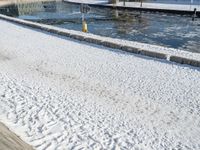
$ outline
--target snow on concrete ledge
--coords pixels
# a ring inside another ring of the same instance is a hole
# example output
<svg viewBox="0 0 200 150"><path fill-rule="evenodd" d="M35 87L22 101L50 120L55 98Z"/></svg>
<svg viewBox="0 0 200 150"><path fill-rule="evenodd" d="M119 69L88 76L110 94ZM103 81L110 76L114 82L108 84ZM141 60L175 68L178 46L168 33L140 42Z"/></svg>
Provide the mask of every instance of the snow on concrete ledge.
<svg viewBox="0 0 200 150"><path fill-rule="evenodd" d="M41 24L16 18L10 17L4 15L0 15L0 19L2 19L20 24L39 29L52 33L54 33L62 36L66 36L74 39L105 46L106 47L117 49L137 54L139 54L151 57L161 59L165 59L174 62L182 64L185 64L197 67L200 67L200 54L183 51L176 49L153 45L137 42L124 40L120 39L115 39L113 38L100 36L89 33L84 33L79 31L64 29L48 25Z"/></svg>

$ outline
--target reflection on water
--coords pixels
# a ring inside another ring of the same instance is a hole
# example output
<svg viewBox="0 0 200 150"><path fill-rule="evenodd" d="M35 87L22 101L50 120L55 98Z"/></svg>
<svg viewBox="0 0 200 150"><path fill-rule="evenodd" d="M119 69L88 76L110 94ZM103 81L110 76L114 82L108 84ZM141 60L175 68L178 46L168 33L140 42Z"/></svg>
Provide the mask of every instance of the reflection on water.
<svg viewBox="0 0 200 150"><path fill-rule="evenodd" d="M32 14L32 13L36 12L40 12L45 10L43 6L43 3L41 2L36 2L38 3L30 2L32 3L25 4L21 3L17 3L16 5L18 9L19 16L24 15Z"/></svg>
<svg viewBox="0 0 200 150"><path fill-rule="evenodd" d="M117 17L115 17L114 16L115 22L113 25L116 30L117 33L123 35L127 35L131 33L134 34L134 32L139 31L141 31L148 27L148 19L147 21L146 17L143 17L142 12L134 12L134 13L123 11L114 10L112 11L113 17L116 13L118 14Z"/></svg>
<svg viewBox="0 0 200 150"><path fill-rule="evenodd" d="M1 8L0 9L0 13L5 14L11 16L19 16L31 14L35 12L47 12L51 11L52 12L56 12L56 2L54 1L47 0L45 1L37 0L37 2L33 0L16 0L12 5L4 6Z"/></svg>
<svg viewBox="0 0 200 150"><path fill-rule="evenodd" d="M200 53L200 18L196 18L193 22L191 16L184 16L161 13L154 13L135 11L120 11L116 10L95 8L91 8L91 12L85 15L89 28L89 32L100 35L107 36L129 40L132 40L147 43L161 45L169 47L177 48L189 51L196 52ZM81 31L81 16L80 9L79 5L74 5L66 3L60 2L40 2L36 3L23 4L21 3L1 9L4 14L15 16L20 18L42 23L49 24L59 27Z"/></svg>
<svg viewBox="0 0 200 150"><path fill-rule="evenodd" d="M15 5L8 5L10 6L5 6L1 8L0 9L0 13L3 14L10 16L15 16L13 17L18 16L19 16L18 9L19 8Z"/></svg>

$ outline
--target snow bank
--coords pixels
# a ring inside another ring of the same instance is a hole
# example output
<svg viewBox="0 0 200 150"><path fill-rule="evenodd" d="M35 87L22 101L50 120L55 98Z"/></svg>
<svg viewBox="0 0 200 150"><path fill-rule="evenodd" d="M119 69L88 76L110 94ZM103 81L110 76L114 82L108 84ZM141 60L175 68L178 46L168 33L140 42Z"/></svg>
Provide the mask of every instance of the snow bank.
<svg viewBox="0 0 200 150"><path fill-rule="evenodd" d="M10 23L6 21L0 20L1 29L0 38L0 120L5 123L27 142L34 146L35 150L49 149L47 150L64 149L144 149L153 150L157 149L161 150L168 149L187 149L200 150L200 129L199 125L200 121L200 69L171 63L164 60L154 59L92 44L81 41L73 40L69 38L58 36Z"/></svg>

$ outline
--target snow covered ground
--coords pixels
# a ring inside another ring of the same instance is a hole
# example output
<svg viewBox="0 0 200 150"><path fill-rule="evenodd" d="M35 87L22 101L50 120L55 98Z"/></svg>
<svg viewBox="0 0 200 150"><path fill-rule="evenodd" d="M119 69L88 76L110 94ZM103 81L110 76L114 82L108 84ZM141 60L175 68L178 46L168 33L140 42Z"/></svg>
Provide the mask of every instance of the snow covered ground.
<svg viewBox="0 0 200 150"><path fill-rule="evenodd" d="M150 150L179 149L186 150L191 149L196 150L200 150L200 70L195 68L132 54L99 46L77 41L41 32L0 20L1 29L0 36L0 121L3 122L26 141L39 150L48 149L107 149Z"/></svg>

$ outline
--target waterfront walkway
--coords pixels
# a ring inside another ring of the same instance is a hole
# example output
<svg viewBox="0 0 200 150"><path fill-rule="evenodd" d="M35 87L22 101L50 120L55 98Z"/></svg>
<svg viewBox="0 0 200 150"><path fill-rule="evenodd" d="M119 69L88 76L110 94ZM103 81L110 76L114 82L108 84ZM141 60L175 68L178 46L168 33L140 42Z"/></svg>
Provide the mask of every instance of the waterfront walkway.
<svg viewBox="0 0 200 150"><path fill-rule="evenodd" d="M119 2L116 6L121 6L127 7L130 8L128 7L135 8L142 8L155 9L171 10L189 11L193 11L195 7L198 10L196 11L200 11L200 5L193 5L187 4L189 5L177 4L172 4L156 3L149 3L143 2L142 7L141 7L141 3L139 2L127 2L126 1L125 6L124 5L124 3L123 2Z"/></svg>
<svg viewBox="0 0 200 150"><path fill-rule="evenodd" d="M82 1L74 0L64 0L65 2L78 3L82 3L89 4L95 6L106 7L110 7L114 8L123 9L140 10L149 11L156 12L154 11L163 12L179 14L194 14L194 10L196 7L197 14L199 17L200 13L200 5L193 5L187 4L189 5L177 4L172 4L154 3L149 3L143 2L142 7L140 2L125 2L125 6L123 2L119 2L116 4L109 4L104 1L104 2L96 0L87 0L83 2Z"/></svg>

